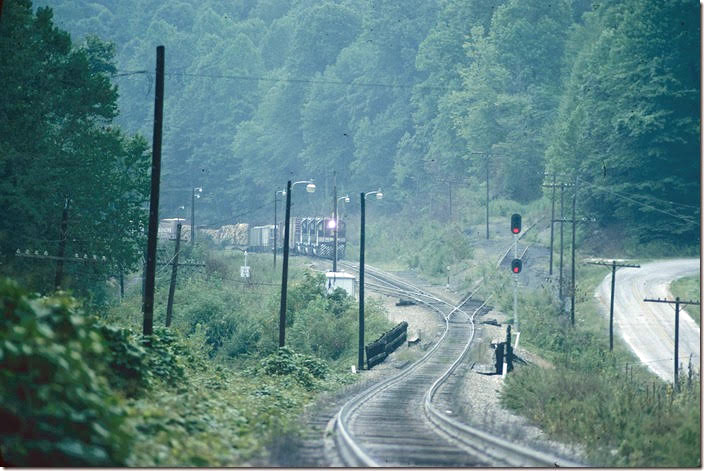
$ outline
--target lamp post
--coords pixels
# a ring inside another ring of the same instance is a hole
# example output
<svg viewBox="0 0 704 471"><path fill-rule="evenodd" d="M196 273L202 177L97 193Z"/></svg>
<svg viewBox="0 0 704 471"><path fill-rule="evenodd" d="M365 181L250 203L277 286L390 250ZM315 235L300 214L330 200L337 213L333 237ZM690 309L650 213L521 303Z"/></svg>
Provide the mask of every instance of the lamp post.
<svg viewBox="0 0 704 471"><path fill-rule="evenodd" d="M365 242L365 201L368 196L374 194L377 200L381 200L384 196L380 189L378 190L360 194L361 213L360 236L360 251L359 274L359 333L358 356L358 370L363 370L364 358L364 264Z"/></svg>
<svg viewBox="0 0 704 471"><path fill-rule="evenodd" d="M274 255L273 259L274 269L276 269L277 242L277 194L286 195L286 190L276 190L274 198L274 236L273 249Z"/></svg>
<svg viewBox="0 0 704 471"><path fill-rule="evenodd" d="M192 187L192 194L191 217L191 245L193 248L196 237L195 234L195 200L200 198L200 194L203 190L202 187Z"/></svg>
<svg viewBox="0 0 704 471"><path fill-rule="evenodd" d="M306 184L306 190L309 194L315 192L316 187L312 180L299 181L293 183L289 180L287 183L287 187L285 192L286 196L285 224L283 254L283 259L282 280L280 304L279 331L279 347L285 346L286 307L288 265L290 220L291 194L291 188L297 184Z"/></svg>
<svg viewBox="0 0 704 471"><path fill-rule="evenodd" d="M336 197L336 187L335 189L335 195L334 214L333 218L334 222L334 238L333 261L333 272L336 273L337 271L337 259L338 237L338 228L339 224L338 211L338 202L342 200L346 203L350 202L349 194L342 197Z"/></svg>

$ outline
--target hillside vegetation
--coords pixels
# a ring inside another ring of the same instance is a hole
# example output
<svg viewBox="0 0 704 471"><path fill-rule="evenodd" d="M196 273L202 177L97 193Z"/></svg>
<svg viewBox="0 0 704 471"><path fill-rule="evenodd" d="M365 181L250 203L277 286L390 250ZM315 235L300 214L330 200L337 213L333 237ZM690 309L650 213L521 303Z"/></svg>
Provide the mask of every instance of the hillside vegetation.
<svg viewBox="0 0 704 471"><path fill-rule="evenodd" d="M154 0L40 0L36 3L53 6L57 21L77 38L96 36L115 43L115 82L119 87L120 125L150 136L154 45L165 44L167 53L163 183L174 190L163 195L167 212L187 203L188 192L176 189L201 184L206 190L199 204L205 225L270 219L269 195L292 177L317 179L320 193L297 202L302 212L330 212L333 171L339 187L353 196L380 186L385 190L384 213L392 214L405 205L440 221L446 217L448 181L481 187L488 162L492 196L528 203L542 194L543 171L562 172L564 181L580 178L580 200L586 214L602 227L617 224L626 238L638 243L666 241L682 245L699 240L699 106L698 4L691 0L653 2L648 0L527 2L516 0L369 1L257 0L234 2L179 0L167 4Z"/></svg>

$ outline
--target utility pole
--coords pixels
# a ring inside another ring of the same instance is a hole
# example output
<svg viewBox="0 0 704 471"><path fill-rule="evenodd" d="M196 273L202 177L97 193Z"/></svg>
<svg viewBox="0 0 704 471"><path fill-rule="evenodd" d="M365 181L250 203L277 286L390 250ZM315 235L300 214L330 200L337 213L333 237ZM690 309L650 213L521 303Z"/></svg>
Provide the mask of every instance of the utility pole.
<svg viewBox="0 0 704 471"><path fill-rule="evenodd" d="M274 246L273 253L273 262L274 270L276 269L277 243L277 195L278 191L275 190L274 195L274 239L273 248Z"/></svg>
<svg viewBox="0 0 704 471"><path fill-rule="evenodd" d="M489 199L490 195L489 182L489 176L490 162L491 154L488 152L471 152L471 154L480 155L485 155L485 168L486 190L486 239L489 240Z"/></svg>
<svg viewBox="0 0 704 471"><path fill-rule="evenodd" d="M576 286L575 263L576 237L576 204L577 184L577 180L575 177L575 183L572 201L572 230L571 265L571 303L570 312L571 324L574 328L575 322L575 302Z"/></svg>
<svg viewBox="0 0 704 471"><path fill-rule="evenodd" d="M334 222L333 245L333 273L337 273L337 262L338 240L338 218L337 214L338 210L337 191L336 184L336 171L334 174L333 196L334 198L334 205L333 218Z"/></svg>
<svg viewBox="0 0 704 471"><path fill-rule="evenodd" d="M452 182L448 181L448 185L449 201L449 220L451 223L453 214L452 207Z"/></svg>
<svg viewBox="0 0 704 471"><path fill-rule="evenodd" d="M640 265L617 263L614 259L610 262L586 262L589 264L595 265L610 266L612 269L611 288L610 307L609 335L609 339L610 351L613 351L613 329L614 307L615 279L616 268L640 268Z"/></svg>
<svg viewBox="0 0 704 471"><path fill-rule="evenodd" d="M156 256L158 223L159 189L160 185L161 150L162 140L163 114L164 80L164 56L165 50L164 46L157 46L156 69L155 103L153 137L153 147L151 171L151 187L146 266L145 292L143 303L143 336L151 336L153 331L153 316L155 281Z"/></svg>
<svg viewBox="0 0 704 471"><path fill-rule="evenodd" d="M490 193L489 188L489 167L490 155L486 152L486 239L489 240L489 197Z"/></svg>
<svg viewBox="0 0 704 471"><path fill-rule="evenodd" d="M286 311L287 299L287 280L288 274L290 221L291 203L291 192L294 185L306 183L306 191L310 193L314 192L316 187L312 180L298 181L292 183L290 179L287 183L286 194L285 224L284 235L283 256L282 279L280 302L279 325L279 347L285 346Z"/></svg>
<svg viewBox="0 0 704 471"><path fill-rule="evenodd" d="M175 290L179 255L182 224L178 222L177 228L174 257L173 258L172 271L170 283L170 287L168 297L166 318L165 325L166 327L170 327L172 318L173 303Z"/></svg>
<svg viewBox="0 0 704 471"><path fill-rule="evenodd" d="M291 192L292 184L290 180L287 182L286 195L285 223L284 234L283 259L282 279L279 322L279 347L285 346L286 309L287 283L289 248L290 215L291 199Z"/></svg>
<svg viewBox="0 0 704 471"><path fill-rule="evenodd" d="M65 250L67 235L66 233L67 229L68 209L69 205L69 198L66 196L62 213L62 219L60 227L60 237L58 257L56 266L55 285L55 290L60 289L63 276L63 259L65 254Z"/></svg>
<svg viewBox="0 0 704 471"><path fill-rule="evenodd" d="M191 247L193 247L195 242L196 234L195 211L195 200L200 198L200 193L202 193L202 187L192 187L192 194L191 217Z"/></svg>
<svg viewBox="0 0 704 471"><path fill-rule="evenodd" d="M562 309L562 298L563 276L563 254L564 250L563 237L563 232L564 224L565 223L561 222L560 227L560 258L559 281L559 296L561 307ZM564 221L563 211L564 207L564 183L560 183L560 220Z"/></svg>
<svg viewBox="0 0 704 471"><path fill-rule="evenodd" d="M558 183L555 182L555 175L553 175L553 184L543 184L542 187L548 187L553 189L552 211L551 226L551 237L550 260L550 275L552 275L553 255L554 223L560 222L560 249L559 288L558 286L559 293L558 297L562 302L563 272L563 263L564 241L563 222L570 222L564 218L564 188L572 186L573 185L562 182ZM554 219L554 195L556 187L560 187L560 219Z"/></svg>
<svg viewBox="0 0 704 471"><path fill-rule="evenodd" d="M358 364L358 370L363 370L364 362L364 278L365 256L365 203L368 195L374 194L378 200L382 199L383 195L380 188L379 190L360 194L361 211L360 222L360 239L359 272L359 321Z"/></svg>
<svg viewBox="0 0 704 471"><path fill-rule="evenodd" d="M549 275L552 276L553 272L553 253L554 237L555 205L555 198L556 180L556 176L554 173L552 176L552 184L550 185L543 184L542 186L552 188L551 207L551 216L550 239L550 258Z"/></svg>
<svg viewBox="0 0 704 471"><path fill-rule="evenodd" d="M674 381L675 389L679 391L678 373L679 367L679 351L678 347L679 341L679 314L681 305L700 305L700 301L681 301L678 296L674 301L665 299L651 299L645 298L644 302L675 304L675 315L674 338Z"/></svg>
<svg viewBox="0 0 704 471"><path fill-rule="evenodd" d="M366 196L364 192L360 193L361 211L360 239L359 272L359 322L358 345L358 369L359 371L363 370L364 362L364 289L365 237L365 204Z"/></svg>

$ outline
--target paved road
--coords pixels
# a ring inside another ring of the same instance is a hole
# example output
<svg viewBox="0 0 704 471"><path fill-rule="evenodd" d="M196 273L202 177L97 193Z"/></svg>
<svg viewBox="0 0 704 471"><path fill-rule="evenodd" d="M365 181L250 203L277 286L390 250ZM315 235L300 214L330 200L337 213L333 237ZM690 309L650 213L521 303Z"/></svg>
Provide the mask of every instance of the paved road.
<svg viewBox="0 0 704 471"><path fill-rule="evenodd" d="M640 359L655 373L666 381L672 382L674 369L674 305L642 302L644 298L663 298L674 299L669 290L669 285L673 280L698 273L700 268L699 259L674 259L642 264L640 269L630 268L616 269L616 291L614 311L614 321L615 335L620 335ZM686 368L691 353L692 363L698 368L700 360L700 328L686 312L686 308L680 308L679 363ZM595 296L601 303L607 316L609 312L611 285L611 274L609 273L598 287Z"/></svg>

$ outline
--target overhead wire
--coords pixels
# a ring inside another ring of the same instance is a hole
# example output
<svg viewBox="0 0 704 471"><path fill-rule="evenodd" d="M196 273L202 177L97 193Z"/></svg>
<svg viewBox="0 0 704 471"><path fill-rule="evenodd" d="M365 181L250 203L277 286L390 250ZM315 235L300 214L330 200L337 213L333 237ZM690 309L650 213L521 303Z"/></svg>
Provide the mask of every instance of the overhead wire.
<svg viewBox="0 0 704 471"><path fill-rule="evenodd" d="M220 79L258 81L277 83L321 84L322 85L337 85L357 87L376 88L407 89L420 89L454 91L454 88L448 87L414 84L395 84L376 82L350 82L333 80L315 79L285 78L279 78L251 75L208 74L204 73L165 72L164 76ZM150 76L156 73L145 70L137 70L135 71L124 71L113 74L112 77L116 78L137 75L145 75Z"/></svg>
<svg viewBox="0 0 704 471"><path fill-rule="evenodd" d="M639 201L632 198L603 187L599 185L589 182L578 177L578 182L586 184L598 190L612 195L635 204L652 210L684 221L691 224L697 224L697 221L689 217L658 208L648 204Z"/></svg>

